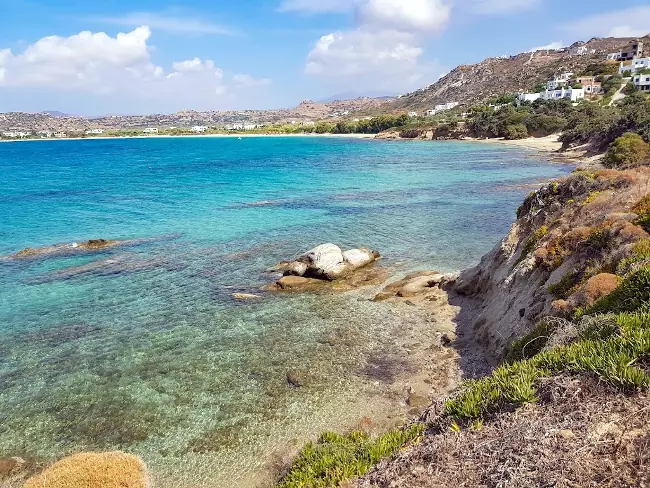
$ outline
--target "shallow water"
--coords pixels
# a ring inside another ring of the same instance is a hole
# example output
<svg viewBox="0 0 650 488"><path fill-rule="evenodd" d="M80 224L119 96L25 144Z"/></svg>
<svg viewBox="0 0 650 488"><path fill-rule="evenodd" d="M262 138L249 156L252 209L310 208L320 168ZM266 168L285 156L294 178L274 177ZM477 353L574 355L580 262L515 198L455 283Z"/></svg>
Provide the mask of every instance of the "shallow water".
<svg viewBox="0 0 650 488"><path fill-rule="evenodd" d="M290 446L323 429L346 425L391 403L381 396L378 385L391 380L389 370L375 376L373 366L392 354L400 339L423 325L416 313L367 301L373 290L335 295L266 295L258 302L237 303L230 296L235 291L255 292L274 277L266 271L279 261L324 242L379 249L385 257L382 264L396 274L416 269L456 270L474 263L507 232L529 183L567 173L568 166L551 165L518 149L471 143L398 142L328 138L155 139L62 141L0 144L0 255L9 255L22 249L95 238L144 240L94 254L27 260L0 259L0 454L49 459L83 449L123 449L143 455L160 486L248 486L267 465L274 446ZM288 386L285 372L295 369L307 372L310 381L303 389Z"/></svg>

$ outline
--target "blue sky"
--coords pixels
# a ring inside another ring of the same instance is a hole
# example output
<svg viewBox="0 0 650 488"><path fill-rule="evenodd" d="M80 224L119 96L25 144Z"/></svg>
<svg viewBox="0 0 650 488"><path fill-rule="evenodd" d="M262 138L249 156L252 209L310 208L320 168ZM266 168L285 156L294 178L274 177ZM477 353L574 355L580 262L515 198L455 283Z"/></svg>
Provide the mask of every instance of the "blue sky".
<svg viewBox="0 0 650 488"><path fill-rule="evenodd" d="M399 94L427 85L455 66L477 62L487 57L516 53L547 45L566 45L595 36L640 36L650 31L650 4L641 0L573 2L561 0L189 0L183 2L163 0L92 2L77 0L0 0L0 112L55 110L82 115L173 112L182 109L208 110L293 107L304 98L321 99L338 94Z"/></svg>

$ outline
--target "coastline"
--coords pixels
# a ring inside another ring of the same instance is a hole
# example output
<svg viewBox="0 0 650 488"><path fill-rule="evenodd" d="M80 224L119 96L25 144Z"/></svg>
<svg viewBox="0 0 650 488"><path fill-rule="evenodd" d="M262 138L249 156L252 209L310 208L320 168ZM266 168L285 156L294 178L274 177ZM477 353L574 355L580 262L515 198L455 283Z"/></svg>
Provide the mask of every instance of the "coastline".
<svg viewBox="0 0 650 488"><path fill-rule="evenodd" d="M141 139L174 138L235 138L239 139L250 138L314 138L318 137L333 138L364 139L374 139L377 134L317 134L313 133L295 134L268 134L199 134L177 135L148 135L126 136L110 136L88 137L52 138L31 139L27 138L23 139L8 139L0 140L1 143L57 141L101 140Z"/></svg>

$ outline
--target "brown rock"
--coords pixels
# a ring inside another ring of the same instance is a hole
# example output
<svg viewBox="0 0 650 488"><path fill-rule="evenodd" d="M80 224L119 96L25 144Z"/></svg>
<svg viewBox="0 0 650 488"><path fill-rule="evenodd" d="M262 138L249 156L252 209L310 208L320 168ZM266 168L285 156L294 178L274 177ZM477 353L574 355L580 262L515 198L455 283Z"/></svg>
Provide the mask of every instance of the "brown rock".
<svg viewBox="0 0 650 488"><path fill-rule="evenodd" d="M450 347L456 340L457 337L455 333L450 331L443 334L440 339L441 344L446 347Z"/></svg>
<svg viewBox="0 0 650 488"><path fill-rule="evenodd" d="M306 278L298 276L285 276L276 282L277 285L280 290L291 291L299 291L310 290L320 286L324 283L320 280L311 278Z"/></svg>
<svg viewBox="0 0 650 488"><path fill-rule="evenodd" d="M6 480L11 477L16 475L22 471L25 465L25 460L19 457L12 457L8 458L0 458L0 481Z"/></svg>
<svg viewBox="0 0 650 488"><path fill-rule="evenodd" d="M421 410L425 408L430 405L431 401L427 397L414 393L410 393L408 399L407 397L406 403L411 407L415 409Z"/></svg>
<svg viewBox="0 0 650 488"><path fill-rule="evenodd" d="M252 300L256 299L261 298L259 295L243 293L233 293L232 296L234 298L241 301L248 300Z"/></svg>
<svg viewBox="0 0 650 488"><path fill-rule="evenodd" d="M300 387L304 386L307 380L307 375L304 371L298 370L291 370L286 373L286 377L287 381L291 386L296 387Z"/></svg>

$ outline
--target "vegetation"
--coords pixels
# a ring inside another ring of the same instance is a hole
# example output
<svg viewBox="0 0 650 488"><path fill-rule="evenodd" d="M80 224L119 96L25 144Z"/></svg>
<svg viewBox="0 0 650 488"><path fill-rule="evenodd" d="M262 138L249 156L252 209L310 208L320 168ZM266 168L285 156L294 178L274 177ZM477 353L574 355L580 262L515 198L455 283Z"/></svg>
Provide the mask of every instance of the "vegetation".
<svg viewBox="0 0 650 488"><path fill-rule="evenodd" d="M646 232L650 233L650 195L646 195L633 207L632 211L638 215L638 217L634 223L642 227Z"/></svg>
<svg viewBox="0 0 650 488"><path fill-rule="evenodd" d="M604 162L606 167L613 168L620 168L634 166L642 163L646 161L650 155L650 145L644 141L642 137L636 133L628 132L614 141L607 152Z"/></svg>
<svg viewBox="0 0 650 488"><path fill-rule="evenodd" d="M594 334L593 327L577 341L569 345L542 352L528 359L505 364L499 367L489 376L478 380L467 382L462 392L456 397L448 401L445 406L445 414L459 420L482 418L506 407L514 407L539 400L535 384L538 379L561 373L591 373L617 386L629 389L635 389L650 386L650 377L641 369L636 366L637 361L650 356L650 313L646 312L622 313L612 317L617 327L603 334Z"/></svg>
<svg viewBox="0 0 650 488"><path fill-rule="evenodd" d="M382 459L393 454L409 443L417 441L422 436L424 429L423 424L414 424L404 429L395 429L374 439L362 432L354 432L347 435L340 435L333 433L323 433L316 443L310 443L305 446L294 463L289 473L284 477L279 486L281 488L301 488L308 487L312 488L338 486L341 482L364 474Z"/></svg>

